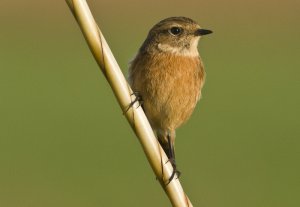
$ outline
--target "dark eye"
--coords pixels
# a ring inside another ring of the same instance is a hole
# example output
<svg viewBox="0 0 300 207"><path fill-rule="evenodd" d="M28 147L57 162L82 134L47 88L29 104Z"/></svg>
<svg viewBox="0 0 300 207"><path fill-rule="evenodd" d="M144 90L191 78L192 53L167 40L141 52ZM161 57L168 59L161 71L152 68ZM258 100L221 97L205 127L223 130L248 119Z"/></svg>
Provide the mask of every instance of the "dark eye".
<svg viewBox="0 0 300 207"><path fill-rule="evenodd" d="M182 34L183 29L179 27L172 27L169 31L172 35L176 35L175 36L180 34L181 32Z"/></svg>

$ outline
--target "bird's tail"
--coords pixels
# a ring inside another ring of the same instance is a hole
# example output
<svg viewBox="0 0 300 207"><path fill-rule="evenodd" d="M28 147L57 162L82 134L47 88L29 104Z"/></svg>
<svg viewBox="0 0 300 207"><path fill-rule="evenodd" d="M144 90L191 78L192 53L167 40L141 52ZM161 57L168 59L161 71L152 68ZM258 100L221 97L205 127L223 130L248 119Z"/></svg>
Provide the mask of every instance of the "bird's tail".
<svg viewBox="0 0 300 207"><path fill-rule="evenodd" d="M174 146L175 136L175 131L171 132L169 131L165 132L165 131L163 132L158 132L157 135L158 140L160 143L165 152L168 157L169 160L168 161L172 164L173 168L173 170L172 174L169 179L168 183L170 183L176 174L178 179L181 173L177 170L177 167L175 157L175 150Z"/></svg>
<svg viewBox="0 0 300 207"><path fill-rule="evenodd" d="M169 159L175 159L174 146L175 136L175 132L165 131L160 130L158 131L157 132L157 137L159 142Z"/></svg>

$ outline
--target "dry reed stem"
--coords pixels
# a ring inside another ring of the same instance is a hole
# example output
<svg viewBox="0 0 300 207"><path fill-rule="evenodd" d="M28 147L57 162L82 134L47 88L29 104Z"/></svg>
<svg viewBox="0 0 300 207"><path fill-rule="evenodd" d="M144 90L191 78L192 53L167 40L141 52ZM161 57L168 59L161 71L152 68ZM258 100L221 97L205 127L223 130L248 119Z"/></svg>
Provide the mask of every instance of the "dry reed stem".
<svg viewBox="0 0 300 207"><path fill-rule="evenodd" d="M158 142L148 121L141 107L138 107L139 103L136 103L126 111L131 102L136 98L132 95L132 91L118 65L107 43L95 21L85 0L66 0L66 1L80 28L85 38L94 57L110 85L119 103L119 104L132 128L137 136L142 146L146 156L155 174L164 190L168 196L173 206L180 207L193 206L184 192L179 180L175 178L167 185L166 184L172 173L173 169L166 155Z"/></svg>

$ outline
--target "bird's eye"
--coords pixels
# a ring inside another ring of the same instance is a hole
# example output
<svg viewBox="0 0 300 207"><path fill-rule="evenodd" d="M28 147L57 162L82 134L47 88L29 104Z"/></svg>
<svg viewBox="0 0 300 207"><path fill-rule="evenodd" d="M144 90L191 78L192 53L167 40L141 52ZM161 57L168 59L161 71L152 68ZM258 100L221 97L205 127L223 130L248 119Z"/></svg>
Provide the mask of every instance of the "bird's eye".
<svg viewBox="0 0 300 207"><path fill-rule="evenodd" d="M179 27L173 27L169 30L170 34L171 34L176 36L180 34L181 32L182 34L183 29Z"/></svg>

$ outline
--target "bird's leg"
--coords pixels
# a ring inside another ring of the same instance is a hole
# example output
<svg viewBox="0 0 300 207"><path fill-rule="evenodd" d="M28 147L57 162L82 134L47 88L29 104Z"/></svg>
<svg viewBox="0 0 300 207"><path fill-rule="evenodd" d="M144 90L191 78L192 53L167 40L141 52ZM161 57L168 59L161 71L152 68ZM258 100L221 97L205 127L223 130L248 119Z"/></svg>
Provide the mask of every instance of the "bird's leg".
<svg viewBox="0 0 300 207"><path fill-rule="evenodd" d="M143 100L141 94L137 91L136 91L132 93L131 96L134 95L135 95L135 99L131 102L127 108L124 113L126 113L132 106L133 108L133 105L137 102L139 102L139 104L137 108L141 106L142 106L143 102Z"/></svg>
<svg viewBox="0 0 300 207"><path fill-rule="evenodd" d="M171 139L170 133L167 134L168 144L168 155L169 161L170 161L173 168L173 170L172 175L171 175L167 184L169 184L173 179L175 175L176 174L179 179L181 173L177 169L177 167L175 157L175 151L173 143Z"/></svg>

